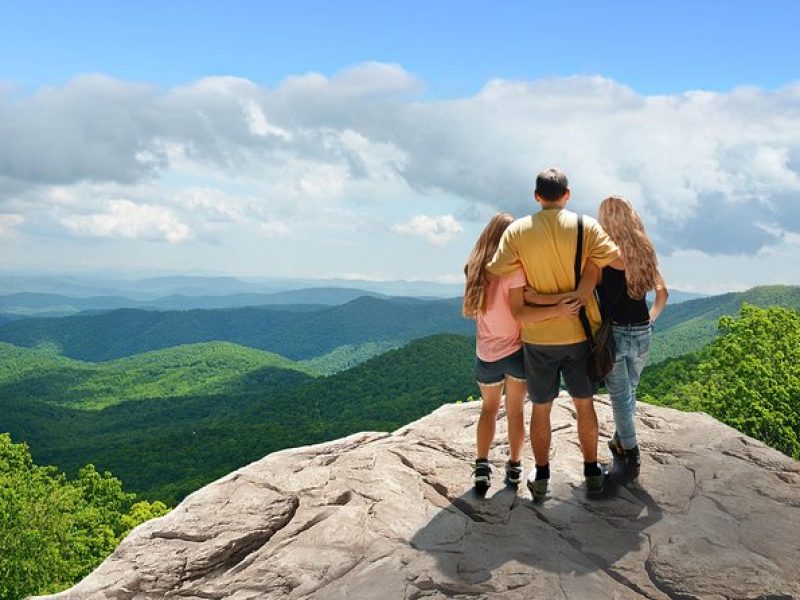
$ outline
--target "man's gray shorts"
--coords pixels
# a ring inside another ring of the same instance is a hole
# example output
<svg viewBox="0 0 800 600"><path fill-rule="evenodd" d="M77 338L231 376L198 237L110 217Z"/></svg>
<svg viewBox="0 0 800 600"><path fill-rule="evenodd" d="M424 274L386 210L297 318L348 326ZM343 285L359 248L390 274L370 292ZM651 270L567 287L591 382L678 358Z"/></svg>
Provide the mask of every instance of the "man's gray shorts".
<svg viewBox="0 0 800 600"><path fill-rule="evenodd" d="M584 341L575 344L561 345L550 345L524 344L525 371L528 394L534 404L543 404L553 401L559 394L561 376L563 376L568 393L574 398L588 398L593 396L599 387L589 377L587 371L587 362L589 350L588 342Z"/></svg>

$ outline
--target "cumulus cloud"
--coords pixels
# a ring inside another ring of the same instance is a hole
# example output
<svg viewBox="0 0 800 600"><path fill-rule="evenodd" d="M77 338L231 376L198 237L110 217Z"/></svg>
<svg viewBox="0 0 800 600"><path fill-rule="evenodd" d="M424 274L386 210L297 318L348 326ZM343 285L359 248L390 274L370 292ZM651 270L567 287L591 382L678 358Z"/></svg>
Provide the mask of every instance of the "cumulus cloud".
<svg viewBox="0 0 800 600"><path fill-rule="evenodd" d="M450 241L457 235L463 231L462 225L451 215L443 215L434 217L426 215L415 215L407 223L390 226L392 231L401 235L420 237L435 245L443 245Z"/></svg>
<svg viewBox="0 0 800 600"><path fill-rule="evenodd" d="M786 232L800 232L800 84L772 91L743 87L723 94L699 91L648 97L607 78L581 76L532 81L491 80L473 96L446 100L420 100L421 82L398 65L366 62L328 77L314 72L290 77L271 89L237 77L211 77L169 89L125 82L96 75L79 77L62 86L43 89L26 96L0 95L0 207L19 214L57 204L64 224L76 235L130 236L179 241L204 228L197 218L216 227L223 223L264 229L274 235L289 235L279 227L301 211L307 216L346 211L354 203L401 203L411 195L434 204L444 197L460 204L438 207L441 217L418 216L392 230L443 244L456 234L457 219L481 221L498 208L522 215L534 207L531 190L537 170L558 164L570 175L574 208L592 214L601 199L612 192L628 196L640 210L662 253L696 249L708 254L753 253L778 242L776 234L759 223L779 223ZM120 195L142 208L110 204L97 213L97 203L108 202L108 195L88 196L71 192L87 185L118 185ZM123 212L137 224L123 225Z"/></svg>
<svg viewBox="0 0 800 600"><path fill-rule="evenodd" d="M155 240L176 243L184 241L190 237L190 229L176 217L172 211L162 206L137 204L125 199L108 201L107 209L104 213L67 217L62 222L65 227L79 235L88 237Z"/></svg>
<svg viewBox="0 0 800 600"><path fill-rule="evenodd" d="M118 81L102 76L81 76L58 88L45 88L28 97L4 95L0 99L0 175L34 184L75 182L82 179L133 182L153 174L158 167L166 166L158 153L153 152L153 135L161 128L164 114L154 109L159 95L154 87Z"/></svg>
<svg viewBox="0 0 800 600"><path fill-rule="evenodd" d="M177 191L172 197L172 203L185 211L196 215L201 214L205 222L216 222L244 224L259 216L263 212L257 199L249 196L232 194L211 186L191 186Z"/></svg>

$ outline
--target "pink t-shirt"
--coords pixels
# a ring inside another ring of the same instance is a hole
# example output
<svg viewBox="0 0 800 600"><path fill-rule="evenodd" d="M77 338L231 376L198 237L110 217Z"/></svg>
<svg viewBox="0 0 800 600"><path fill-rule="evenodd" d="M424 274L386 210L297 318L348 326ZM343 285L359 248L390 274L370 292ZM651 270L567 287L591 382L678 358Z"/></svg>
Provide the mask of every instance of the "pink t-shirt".
<svg viewBox="0 0 800 600"><path fill-rule="evenodd" d="M476 343L476 352L478 357L485 362L493 362L505 357L519 350L522 346L519 324L512 314L509 301L509 289L524 287L526 283L526 278L523 270L519 268L507 276L489 279L485 291L484 306L485 310L477 316Z"/></svg>

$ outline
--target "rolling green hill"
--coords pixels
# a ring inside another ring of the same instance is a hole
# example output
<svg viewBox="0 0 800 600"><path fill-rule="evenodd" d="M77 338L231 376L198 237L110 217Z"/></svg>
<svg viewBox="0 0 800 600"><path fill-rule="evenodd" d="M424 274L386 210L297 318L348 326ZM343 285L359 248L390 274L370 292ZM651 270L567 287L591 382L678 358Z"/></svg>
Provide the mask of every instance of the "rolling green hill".
<svg viewBox="0 0 800 600"><path fill-rule="evenodd" d="M249 390L267 383L267 377L293 383L301 382L316 374L311 367L299 364L278 355L225 342L208 342L174 347L101 363L79 361L55 354L53 346L31 349L0 343L0 394L9 398L34 399L53 404L83 409L98 409L129 400L236 393Z"/></svg>
<svg viewBox="0 0 800 600"><path fill-rule="evenodd" d="M440 405L478 392L473 379L474 338L454 335L434 335L377 356L362 364L331 376L312 379L300 371L269 366L250 371L234 382L242 392L206 393L149 400L129 400L97 411L77 410L30 397L13 396L0 391L0 431L9 431L15 440L28 442L36 462L55 465L71 474L87 463L110 470L125 482L126 487L149 498L175 502L189 492L230 471L275 450L329 440L362 430L389 431L427 414ZM146 382L146 368L160 353L129 358L135 366L133 381ZM75 361L62 357L47 357L45 351L38 351L37 361L53 358L66 369L76 368ZM240 349L217 345L202 345L201 350L236 353ZM163 356L198 356L191 347ZM204 365L200 366L200 373L215 373ZM253 377L264 379L254 383Z"/></svg>
<svg viewBox="0 0 800 600"><path fill-rule="evenodd" d="M655 364L671 357L676 357L699 349L714 340L718 335L717 322L722 315L737 315L743 302L764 308L772 306L800 309L800 286L760 286L741 293L730 293L683 302L675 305L668 305L656 323L656 329L651 352L650 363Z"/></svg>
<svg viewBox="0 0 800 600"><path fill-rule="evenodd" d="M167 311L163 312L123 309L96 315L41 319L28 319L0 325L0 340L19 346L33 347L43 343L56 344L64 355L84 361L106 361L144 352L186 344L221 340L276 353L294 360L309 359L328 353L341 346L371 342L404 342L436 333L453 333L472 334L475 324L462 318L459 299L441 300L385 299L362 297L342 305L309 312L297 312L265 307L252 307L212 310Z"/></svg>
<svg viewBox="0 0 800 600"><path fill-rule="evenodd" d="M349 344L341 346L326 354L315 358L298 361L298 365L304 366L314 373L321 375L331 375L351 368L387 351L402 347L403 342L392 340L374 342L367 342L360 344Z"/></svg>

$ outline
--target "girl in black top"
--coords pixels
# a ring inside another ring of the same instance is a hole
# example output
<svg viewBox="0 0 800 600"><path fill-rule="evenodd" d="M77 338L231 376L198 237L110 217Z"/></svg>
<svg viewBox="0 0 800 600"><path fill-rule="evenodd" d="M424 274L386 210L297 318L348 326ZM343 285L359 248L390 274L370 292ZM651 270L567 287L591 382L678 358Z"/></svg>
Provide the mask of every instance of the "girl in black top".
<svg viewBox="0 0 800 600"><path fill-rule="evenodd" d="M629 202L620 196L612 196L601 202L598 221L620 248L625 265L624 271L608 267L603 269L598 290L604 313L612 319L616 351L614 367L605 380L611 400L616 430L609 446L616 457L615 464L622 472L618 474L627 480L637 479L641 467L635 425L636 388L649 355L653 323L666 305L668 294L665 282L658 269L657 259L652 242L646 234L640 218ZM655 289L656 295L654 305L648 309L644 294Z"/></svg>

